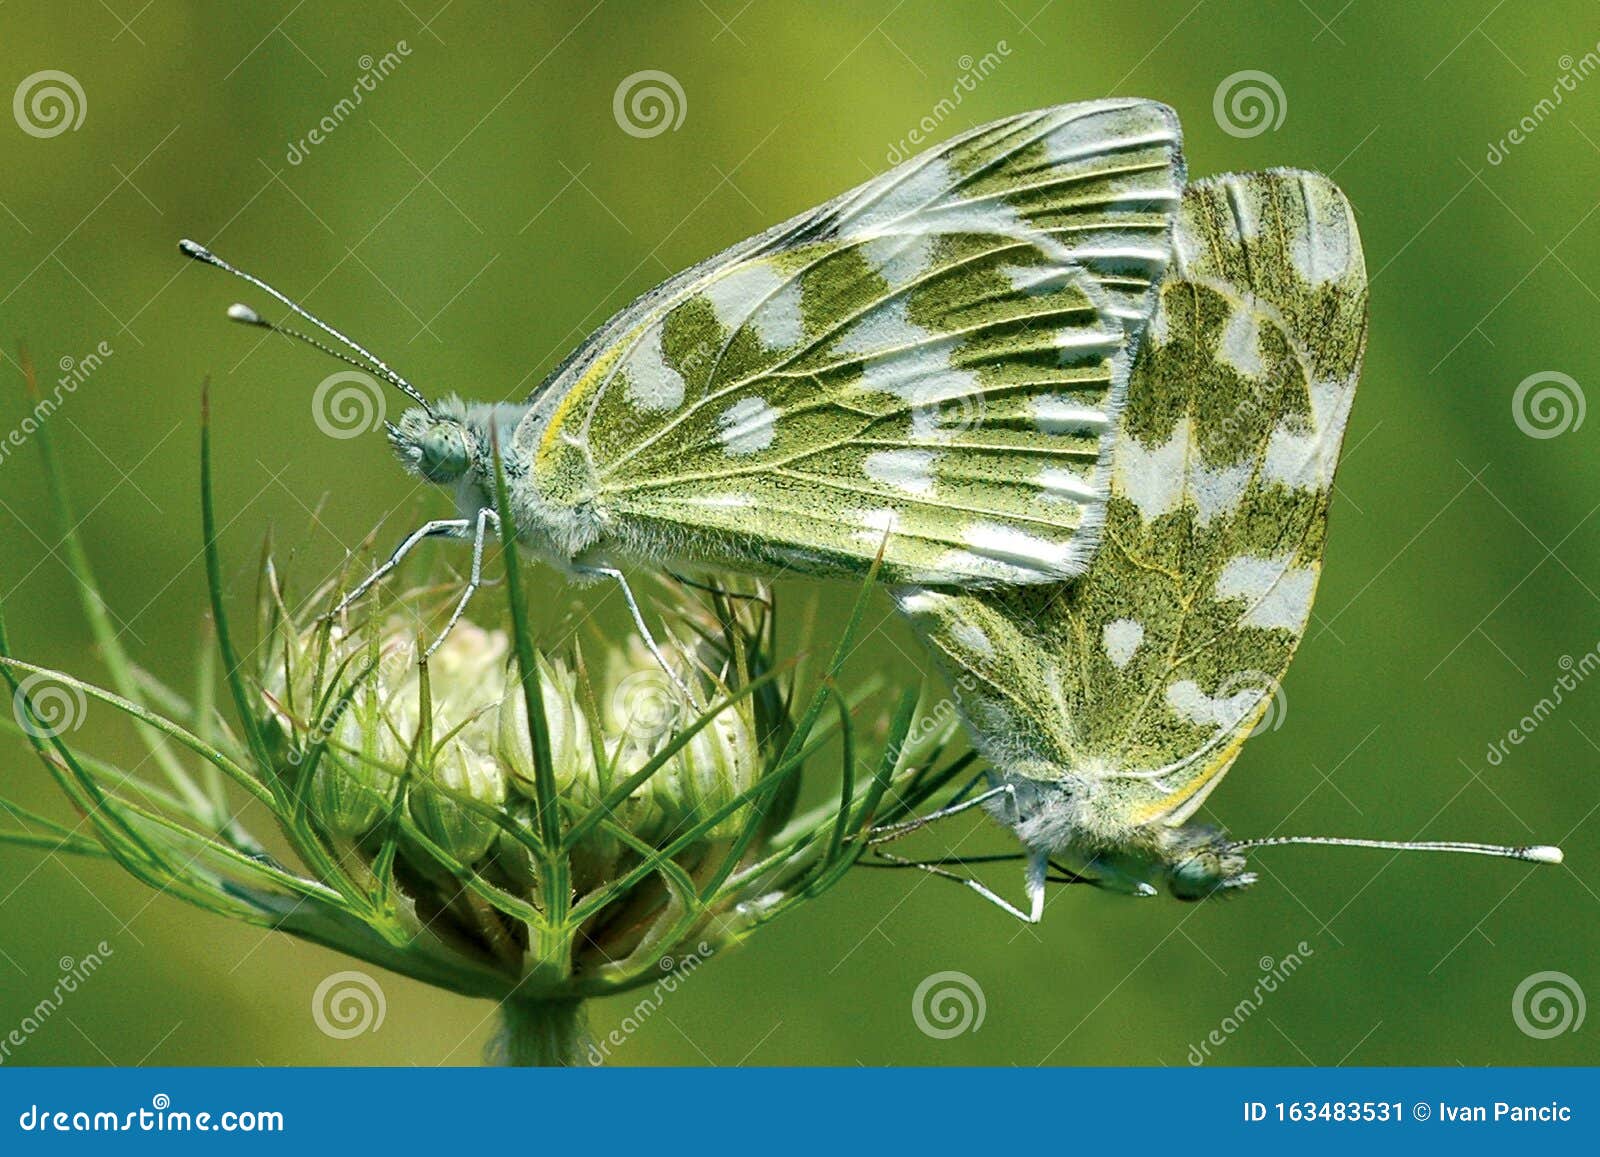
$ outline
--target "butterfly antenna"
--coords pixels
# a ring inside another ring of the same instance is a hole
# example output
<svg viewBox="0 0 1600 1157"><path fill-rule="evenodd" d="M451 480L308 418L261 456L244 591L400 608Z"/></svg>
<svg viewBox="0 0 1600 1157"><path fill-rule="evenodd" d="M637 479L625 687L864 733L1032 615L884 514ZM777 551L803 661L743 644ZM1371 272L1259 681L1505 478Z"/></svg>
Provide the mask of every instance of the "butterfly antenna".
<svg viewBox="0 0 1600 1157"><path fill-rule="evenodd" d="M207 248L191 240L185 239L179 242L180 251L190 258L219 268L252 284L359 356L364 361L358 362L296 331L268 323L249 307L236 304L228 309L228 316L236 321L281 333L304 342L349 364L376 371L385 380L416 402L429 414L433 412L427 399L401 375L364 347L320 319L276 288L219 257Z"/></svg>
<svg viewBox="0 0 1600 1157"><path fill-rule="evenodd" d="M1449 852L1492 856L1539 863L1560 864L1565 859L1560 848L1547 845L1516 847L1456 841L1394 841L1338 837L1271 837L1233 842L1231 849L1240 850L1281 845L1321 845L1370 848L1401 851Z"/></svg>

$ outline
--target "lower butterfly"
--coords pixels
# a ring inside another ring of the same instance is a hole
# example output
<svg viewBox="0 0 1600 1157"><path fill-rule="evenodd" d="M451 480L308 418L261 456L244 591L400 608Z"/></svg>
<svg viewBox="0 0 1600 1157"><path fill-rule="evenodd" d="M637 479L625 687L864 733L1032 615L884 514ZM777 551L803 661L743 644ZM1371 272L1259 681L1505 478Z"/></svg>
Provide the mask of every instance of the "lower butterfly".
<svg viewBox="0 0 1600 1157"><path fill-rule="evenodd" d="M1015 915L1036 922L1042 914L1047 878L1083 882L1126 893L1196 899L1250 885L1245 852L1265 845L1303 843L1464 852L1559 864L1559 848L1304 837L1235 840L1190 818L1224 776L1267 711L1308 622L1321 567L1334 470L1359 375L1366 328L1367 282L1355 221L1343 194L1319 174L1277 171L1200 180L1186 188L1175 228L1175 258L1135 361L1112 468L1103 544L1086 573L1071 584L964 593L910 586L895 593L956 687L976 745L994 766L988 789L933 816L878 831L884 843L937 818L981 804L1016 833L1026 848L1028 909L1017 909L975 880L955 877ZM888 859L951 877L950 864Z"/></svg>

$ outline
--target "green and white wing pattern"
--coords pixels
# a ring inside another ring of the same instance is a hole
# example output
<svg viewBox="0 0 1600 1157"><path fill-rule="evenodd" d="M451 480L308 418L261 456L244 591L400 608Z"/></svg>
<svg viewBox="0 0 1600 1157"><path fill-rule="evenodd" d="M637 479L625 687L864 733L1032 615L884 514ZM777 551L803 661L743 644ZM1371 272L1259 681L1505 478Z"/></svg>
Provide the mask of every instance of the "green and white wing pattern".
<svg viewBox="0 0 1600 1157"><path fill-rule="evenodd" d="M977 585L1051 582L1082 572L1092 554L1108 483L1108 459L1136 339L1172 257L1171 230L1184 182L1178 123L1169 108L1146 101L1116 99L1034 112L979 128L671 281L611 321L544 388L527 429L539 493L556 505L594 511L606 537L632 553L825 573L859 573L884 546L885 575L893 581Z"/></svg>
<svg viewBox="0 0 1600 1157"><path fill-rule="evenodd" d="M1115 457L1104 542L1088 572L1071 585L956 594L909 588L896 595L954 681L979 745L1004 773L1034 779L1080 782L1085 807L1074 823L1111 842L1145 824L1183 822L1222 776L1265 711L1307 625L1320 569L1333 473L1356 385L1365 339L1367 283L1354 217L1338 188L1318 174L1276 171L1208 179L1186 189L1175 237L1178 254L1135 364Z"/></svg>

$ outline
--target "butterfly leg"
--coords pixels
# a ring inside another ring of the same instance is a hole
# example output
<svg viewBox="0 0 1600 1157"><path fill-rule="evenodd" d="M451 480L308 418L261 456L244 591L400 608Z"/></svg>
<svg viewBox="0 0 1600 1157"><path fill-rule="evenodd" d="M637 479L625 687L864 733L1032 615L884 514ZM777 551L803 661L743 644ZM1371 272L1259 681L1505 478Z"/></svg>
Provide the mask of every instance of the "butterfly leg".
<svg viewBox="0 0 1600 1157"><path fill-rule="evenodd" d="M981 793L975 797L957 802L924 816L875 828L868 833L867 843L872 844L891 842L942 819L948 818L982 805L988 801L1003 795L1009 797L1015 806L1015 789L1013 785L1005 784ZM969 784L962 794L973 785Z"/></svg>
<svg viewBox="0 0 1600 1157"><path fill-rule="evenodd" d="M1041 922L1045 899L1045 880L1049 858L1044 853L1030 852L1028 856L1028 879L1027 890L1030 906L1027 912L1011 904L979 881L951 872L936 862L912 861L880 850L874 853L894 866L911 868L923 871L940 878L958 882L1012 916L1028 924L1036 924Z"/></svg>
<svg viewBox="0 0 1600 1157"><path fill-rule="evenodd" d="M430 537L457 537L472 526L471 519L433 519L407 536L385 562L379 566L364 580L344 596L329 613L329 617L336 617L361 598L375 585L398 567L401 561L423 540Z"/></svg>
<svg viewBox="0 0 1600 1157"><path fill-rule="evenodd" d="M446 625L421 656L423 660L430 658L464 614L471 598L481 586L482 564L487 528L492 524L498 532L501 523L498 515L492 508L484 507L478 511L473 539L473 550L469 580Z"/></svg>
<svg viewBox="0 0 1600 1157"><path fill-rule="evenodd" d="M606 577L614 580L619 584L622 594L639 633L647 648L665 673L683 694L690 705L697 710L701 709L698 697L670 666L652 634L625 576L619 569L609 567L581 565L577 567L579 572Z"/></svg>

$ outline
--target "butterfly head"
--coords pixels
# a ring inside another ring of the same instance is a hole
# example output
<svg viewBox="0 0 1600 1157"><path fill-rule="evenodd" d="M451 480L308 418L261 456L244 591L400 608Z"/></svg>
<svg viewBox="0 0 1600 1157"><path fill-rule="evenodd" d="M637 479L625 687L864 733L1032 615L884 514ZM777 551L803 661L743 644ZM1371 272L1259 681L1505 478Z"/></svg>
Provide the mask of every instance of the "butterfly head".
<svg viewBox="0 0 1600 1157"><path fill-rule="evenodd" d="M473 437L463 417L444 408L434 412L415 406L405 411L398 422L388 425L390 443L401 463L412 474L427 481L447 485L459 482L474 466Z"/></svg>
<svg viewBox="0 0 1600 1157"><path fill-rule="evenodd" d="M1195 901L1247 887L1257 880L1255 873L1248 871L1244 852L1219 830L1202 825L1194 824L1170 829L1161 849L1167 890L1177 900Z"/></svg>

